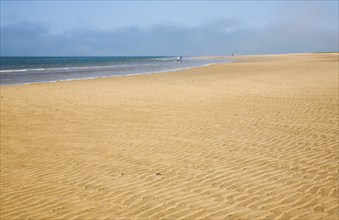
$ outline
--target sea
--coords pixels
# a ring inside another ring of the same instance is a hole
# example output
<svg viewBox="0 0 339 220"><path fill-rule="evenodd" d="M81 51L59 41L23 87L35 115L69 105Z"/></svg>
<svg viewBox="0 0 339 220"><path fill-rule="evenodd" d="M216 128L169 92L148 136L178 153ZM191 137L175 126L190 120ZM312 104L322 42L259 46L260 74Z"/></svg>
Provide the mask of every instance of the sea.
<svg viewBox="0 0 339 220"><path fill-rule="evenodd" d="M83 57L85 56L77 57L8 57L0 56L0 85L9 85L53 82L71 80L89 79L128 75L157 73L180 70L189 68L205 66L216 63L227 62L231 61L222 58L200 57L182 57L181 62L177 62L177 57L167 56L160 56L116 57Z"/></svg>

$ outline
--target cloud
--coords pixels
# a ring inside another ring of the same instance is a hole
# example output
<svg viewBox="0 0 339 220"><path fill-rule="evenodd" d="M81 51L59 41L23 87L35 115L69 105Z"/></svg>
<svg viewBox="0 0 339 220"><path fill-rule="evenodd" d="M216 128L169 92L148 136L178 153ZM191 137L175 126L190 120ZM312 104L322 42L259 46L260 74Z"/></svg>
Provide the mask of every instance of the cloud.
<svg viewBox="0 0 339 220"><path fill-rule="evenodd" d="M86 55L90 56L99 55L123 56L144 55L227 55L232 53L245 54L277 53L332 51L338 51L338 27L321 25L322 21L311 24L304 20L284 19L278 20L262 28L251 27L238 20L225 18L216 20L197 26L159 25L146 29L134 27L128 27L111 30L91 30L83 28L75 29L58 34L53 33L50 28L42 24L25 22L1 27L1 56L59 56ZM297 15L307 19L310 14ZM287 13L286 10L280 14Z"/></svg>

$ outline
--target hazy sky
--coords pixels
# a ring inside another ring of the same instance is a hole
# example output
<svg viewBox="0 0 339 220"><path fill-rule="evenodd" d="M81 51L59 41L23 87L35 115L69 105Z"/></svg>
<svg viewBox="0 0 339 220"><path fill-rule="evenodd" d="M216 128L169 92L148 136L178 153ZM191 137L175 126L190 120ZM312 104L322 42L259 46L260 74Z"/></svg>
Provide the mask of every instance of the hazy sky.
<svg viewBox="0 0 339 220"><path fill-rule="evenodd" d="M115 56L124 55L226 55L231 53L246 54L331 51L338 51L338 1L245 1L95 1L26 1L1 0L1 56L28 56L111 55Z"/></svg>

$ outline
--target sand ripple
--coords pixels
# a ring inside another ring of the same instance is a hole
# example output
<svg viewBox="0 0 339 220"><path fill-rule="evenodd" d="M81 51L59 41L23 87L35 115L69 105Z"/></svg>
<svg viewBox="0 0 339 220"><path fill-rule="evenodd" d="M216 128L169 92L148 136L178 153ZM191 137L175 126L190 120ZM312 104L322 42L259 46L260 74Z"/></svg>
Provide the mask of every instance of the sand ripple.
<svg viewBox="0 0 339 220"><path fill-rule="evenodd" d="M1 87L1 219L130 219L134 218L161 219L338 219L338 65L337 54L316 54L312 55L283 55L260 59L256 57L242 58L253 61L219 65L165 74L21 86Z"/></svg>

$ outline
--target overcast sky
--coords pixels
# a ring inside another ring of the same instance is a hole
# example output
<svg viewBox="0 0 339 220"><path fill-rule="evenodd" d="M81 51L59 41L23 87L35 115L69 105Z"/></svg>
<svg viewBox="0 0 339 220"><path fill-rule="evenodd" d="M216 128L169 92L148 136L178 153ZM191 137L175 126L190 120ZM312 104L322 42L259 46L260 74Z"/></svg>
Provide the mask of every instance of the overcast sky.
<svg viewBox="0 0 339 220"><path fill-rule="evenodd" d="M85 1L23 1L1 0L1 56L75 56L79 55L90 56L100 55L123 56L164 55L227 55L232 53L245 54L338 51L338 1L236 1Z"/></svg>

